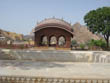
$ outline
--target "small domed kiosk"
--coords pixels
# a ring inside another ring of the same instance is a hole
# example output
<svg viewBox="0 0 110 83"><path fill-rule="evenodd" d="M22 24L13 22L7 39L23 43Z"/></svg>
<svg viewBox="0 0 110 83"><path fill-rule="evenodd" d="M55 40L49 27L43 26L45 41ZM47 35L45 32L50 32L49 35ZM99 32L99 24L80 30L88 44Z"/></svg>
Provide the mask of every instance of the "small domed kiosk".
<svg viewBox="0 0 110 83"><path fill-rule="evenodd" d="M71 44L71 39L73 36L73 31L71 25L65 21L61 19L51 18L47 19L46 19L37 24L37 25L34 30L35 38L35 46L39 46L37 47L42 46L55 47L59 47L70 48Z"/></svg>

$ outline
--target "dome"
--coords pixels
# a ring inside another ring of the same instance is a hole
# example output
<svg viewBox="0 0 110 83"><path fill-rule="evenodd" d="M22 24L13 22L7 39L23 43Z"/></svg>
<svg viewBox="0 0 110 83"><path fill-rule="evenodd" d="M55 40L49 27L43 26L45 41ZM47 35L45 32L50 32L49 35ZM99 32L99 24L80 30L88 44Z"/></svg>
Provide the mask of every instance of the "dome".
<svg viewBox="0 0 110 83"><path fill-rule="evenodd" d="M43 25L44 24L48 24L52 23L65 25L66 26L71 27L71 25L67 22L61 19L53 18L48 18L50 19L46 19L40 22L37 26Z"/></svg>
<svg viewBox="0 0 110 83"><path fill-rule="evenodd" d="M50 19L46 19L37 24L36 28L35 26L35 31L39 31L38 30L43 28L46 27L44 28L49 27L55 27L67 30L67 31L72 32L72 28L70 24L62 19L52 18L48 18Z"/></svg>

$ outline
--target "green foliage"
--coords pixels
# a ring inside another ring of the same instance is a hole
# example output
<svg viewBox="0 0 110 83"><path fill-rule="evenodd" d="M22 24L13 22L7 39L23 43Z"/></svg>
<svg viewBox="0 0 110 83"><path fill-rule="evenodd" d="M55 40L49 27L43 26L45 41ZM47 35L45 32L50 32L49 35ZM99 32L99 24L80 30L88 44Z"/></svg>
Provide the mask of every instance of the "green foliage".
<svg viewBox="0 0 110 83"><path fill-rule="evenodd" d="M23 39L21 40L23 41L27 41L29 40Z"/></svg>
<svg viewBox="0 0 110 83"><path fill-rule="evenodd" d="M85 15L84 20L87 25L89 28L89 30L93 32L94 33L99 33L103 35L104 35L104 37L107 43L108 48L109 47L109 43L110 29L110 7L102 7L104 8L99 8L95 10L90 11L90 12Z"/></svg>
<svg viewBox="0 0 110 83"><path fill-rule="evenodd" d="M89 47L94 46L98 46L104 48L106 47L106 42L104 40L100 39L101 40L95 40L93 39L91 40L87 43Z"/></svg>
<svg viewBox="0 0 110 83"><path fill-rule="evenodd" d="M77 41L76 40L72 40L71 43L72 47L73 46L77 45Z"/></svg>
<svg viewBox="0 0 110 83"><path fill-rule="evenodd" d="M80 48L83 49L85 48L85 44L80 44Z"/></svg>

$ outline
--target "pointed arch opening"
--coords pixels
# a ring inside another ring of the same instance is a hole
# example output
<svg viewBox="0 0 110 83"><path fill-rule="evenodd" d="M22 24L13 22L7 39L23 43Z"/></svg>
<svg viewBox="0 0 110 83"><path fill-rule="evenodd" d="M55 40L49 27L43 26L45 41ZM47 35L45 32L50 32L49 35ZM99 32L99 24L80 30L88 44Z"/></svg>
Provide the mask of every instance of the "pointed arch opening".
<svg viewBox="0 0 110 83"><path fill-rule="evenodd" d="M43 35L42 37L41 35L41 43L40 41L41 45L42 46L47 46L48 45L48 41L47 36Z"/></svg>
<svg viewBox="0 0 110 83"><path fill-rule="evenodd" d="M60 46L64 46L66 43L66 38L64 36L60 36L58 39L58 45Z"/></svg>
<svg viewBox="0 0 110 83"><path fill-rule="evenodd" d="M49 45L52 46L56 46L57 44L57 40L56 36L52 35L54 36L50 36L49 41Z"/></svg>

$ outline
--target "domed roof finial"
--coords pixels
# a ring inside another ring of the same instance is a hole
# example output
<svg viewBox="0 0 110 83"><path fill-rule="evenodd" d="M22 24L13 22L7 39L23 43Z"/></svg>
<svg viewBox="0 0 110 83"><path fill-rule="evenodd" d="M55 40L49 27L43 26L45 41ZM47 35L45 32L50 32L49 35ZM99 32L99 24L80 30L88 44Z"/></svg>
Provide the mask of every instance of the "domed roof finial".
<svg viewBox="0 0 110 83"><path fill-rule="evenodd" d="M71 26L71 22L70 20L70 24Z"/></svg>
<svg viewBox="0 0 110 83"><path fill-rule="evenodd" d="M39 24L38 20L37 23L38 24Z"/></svg>
<svg viewBox="0 0 110 83"><path fill-rule="evenodd" d="M64 20L63 16L61 19L62 20Z"/></svg>
<svg viewBox="0 0 110 83"><path fill-rule="evenodd" d="M55 19L55 16L51 17Z"/></svg>

